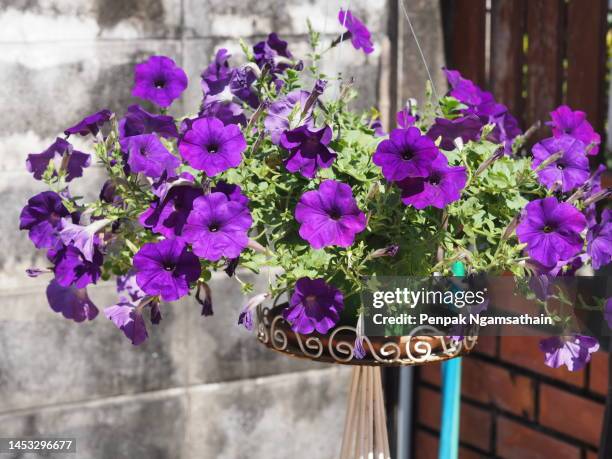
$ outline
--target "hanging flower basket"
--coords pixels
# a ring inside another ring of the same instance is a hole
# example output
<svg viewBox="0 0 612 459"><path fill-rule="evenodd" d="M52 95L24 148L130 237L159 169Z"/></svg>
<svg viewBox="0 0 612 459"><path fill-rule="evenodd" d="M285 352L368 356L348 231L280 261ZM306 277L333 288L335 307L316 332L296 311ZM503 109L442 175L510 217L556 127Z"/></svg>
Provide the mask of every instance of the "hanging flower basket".
<svg viewBox="0 0 612 459"><path fill-rule="evenodd" d="M382 367L420 365L439 362L467 354L474 348L478 339L475 328L459 340L444 336L435 336L436 329L432 327L419 327L413 330L412 335L397 337L363 337L363 346L365 353L364 357L357 356L355 350L355 342L357 338L357 328L349 326L340 326L325 334L316 333L305 335L294 332L289 324L283 317L282 312L286 305L281 305L273 308L259 307L257 311L257 339L270 349L295 357L336 364L378 366ZM418 334L428 332L427 336Z"/></svg>

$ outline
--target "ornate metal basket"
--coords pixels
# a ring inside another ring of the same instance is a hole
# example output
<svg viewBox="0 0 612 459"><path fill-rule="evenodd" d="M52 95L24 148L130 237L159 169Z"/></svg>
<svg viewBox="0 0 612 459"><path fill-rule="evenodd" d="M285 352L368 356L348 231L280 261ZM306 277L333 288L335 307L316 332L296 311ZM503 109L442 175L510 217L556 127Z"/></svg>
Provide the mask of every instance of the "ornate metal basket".
<svg viewBox="0 0 612 459"><path fill-rule="evenodd" d="M349 326L339 326L326 335L317 334L303 335L293 332L282 314L283 306L278 306L273 308L259 307L257 314L258 321L257 336L260 342L273 350L296 357L338 364L376 366L393 366L416 365L439 362L469 353L476 344L478 337L474 329L460 341L444 336L436 336L437 328L424 326L414 329L410 335L399 337L364 337L363 346L366 354L363 359L357 359L354 352L356 333L356 328Z"/></svg>

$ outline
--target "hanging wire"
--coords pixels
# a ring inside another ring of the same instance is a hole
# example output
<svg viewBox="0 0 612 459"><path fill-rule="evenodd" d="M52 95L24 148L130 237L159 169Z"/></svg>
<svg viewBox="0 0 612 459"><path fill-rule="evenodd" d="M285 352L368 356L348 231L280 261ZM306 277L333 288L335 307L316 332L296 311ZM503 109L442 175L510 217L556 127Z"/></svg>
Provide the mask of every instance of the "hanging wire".
<svg viewBox="0 0 612 459"><path fill-rule="evenodd" d="M436 87L430 72L429 67L418 38L414 29L409 15L405 6L404 0L400 0L400 4L401 8L410 28L413 37L417 46L420 56L425 68L429 81L430 81L433 93L436 99L440 99L439 98Z"/></svg>

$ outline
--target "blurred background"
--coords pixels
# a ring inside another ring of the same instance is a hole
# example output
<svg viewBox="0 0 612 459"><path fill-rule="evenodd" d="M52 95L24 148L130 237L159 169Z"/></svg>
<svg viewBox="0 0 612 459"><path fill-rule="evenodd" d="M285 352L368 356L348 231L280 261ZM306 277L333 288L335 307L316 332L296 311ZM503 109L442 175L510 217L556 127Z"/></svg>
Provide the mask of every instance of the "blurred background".
<svg viewBox="0 0 612 459"><path fill-rule="evenodd" d="M338 453L343 426L349 369L290 359L262 348L253 336L236 326L237 315L245 301L236 282L220 275L213 280L215 316L203 318L195 301L186 300L164 308L164 320L145 344L135 349L102 315L90 323L75 324L52 312L46 302L44 277L29 280L23 270L43 263L24 233L17 232L18 216L28 197L43 189L25 170L26 154L44 150L66 128L97 109L108 108L121 115L131 102L132 66L153 54L168 55L186 70L190 87L172 109L175 114L195 113L202 97L198 77L220 47L228 48L240 63L239 37L251 45L276 30L295 56L306 55L306 18L330 41L341 32L336 13L341 6L353 10L373 32L376 51L367 57L348 45L332 50L324 60L325 71L354 78L361 95L354 108L378 107L386 127L392 126L394 114L410 96L422 101L427 75L407 20L409 15L439 93L446 91L441 66L455 68L490 90L520 118L524 130L562 102L587 112L589 120L605 140L608 109L609 13L607 0L404 0L301 1L297 0L0 0L0 242L0 437L50 435L77 437L79 458L221 458L225 459L332 458ZM594 459L597 455L608 377L608 357L602 351L581 374L545 368L536 340L483 338L476 354L465 359L461 428L461 457L551 458ZM412 427L406 432L414 458L436 458L439 426L439 366L428 366L414 373ZM94 199L103 181L101 170L91 167L74 192ZM114 284L99 284L90 294L100 309L115 302ZM394 372L387 373L390 422L395 423ZM266 281L245 274L243 279L258 284ZM608 159L605 147L596 162Z"/></svg>

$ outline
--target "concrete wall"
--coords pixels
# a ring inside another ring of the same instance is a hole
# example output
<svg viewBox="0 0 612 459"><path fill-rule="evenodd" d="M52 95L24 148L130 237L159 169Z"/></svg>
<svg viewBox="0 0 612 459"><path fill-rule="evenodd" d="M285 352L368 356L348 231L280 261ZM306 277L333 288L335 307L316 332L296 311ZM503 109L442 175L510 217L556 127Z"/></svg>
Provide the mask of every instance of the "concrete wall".
<svg viewBox="0 0 612 459"><path fill-rule="evenodd" d="M200 100L199 75L219 46L238 54L238 36L252 43L274 29L289 41L293 54L305 53L304 37L306 16L330 37L341 31L336 18L339 3L322 0L301 1L179 0L0 0L0 207L2 211L0 222L0 437L28 435L77 436L79 458L250 458L331 458L337 453L343 422L348 369L289 359L263 349L253 336L234 325L243 300L237 284L220 275L214 279L215 317L201 318L196 302L187 300L165 307L163 323L151 331L148 343L136 349L101 315L92 323L75 324L52 312L45 301L45 278L27 279L24 268L44 264L43 254L35 252L25 233L17 232L19 212L29 196L43 189L25 170L26 154L43 150L65 128L96 109L109 108L119 114L134 100L130 97L133 65L151 54L167 54L184 67L190 79L190 88L172 110L176 113L194 112ZM326 68L329 73L342 69L345 76L354 76L362 95L358 107L366 108L379 102L389 108L389 97L402 98L404 89L394 93L388 88L398 80L388 69L393 57L388 36L389 6L385 0L353 0L350 7L374 30L378 51L367 57L348 46L330 53ZM103 180L101 170L91 167L72 192L94 197ZM113 304L115 297L111 284L93 287L91 295L101 308ZM431 31L432 42L431 52L441 54L441 43ZM433 22L437 16L426 15Z"/></svg>

